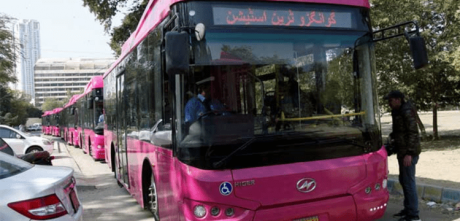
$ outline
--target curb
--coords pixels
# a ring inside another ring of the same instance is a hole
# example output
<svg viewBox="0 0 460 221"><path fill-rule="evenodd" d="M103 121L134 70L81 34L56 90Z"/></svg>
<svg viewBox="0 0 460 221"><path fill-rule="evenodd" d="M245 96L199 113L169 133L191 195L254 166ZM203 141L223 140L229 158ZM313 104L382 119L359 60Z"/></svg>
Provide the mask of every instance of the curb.
<svg viewBox="0 0 460 221"><path fill-rule="evenodd" d="M417 194L420 199L432 201L439 203L460 203L460 189L454 189L437 186L428 185L424 184L416 184L417 190ZM402 187L398 180L390 178L388 180L388 187L387 185L388 190L391 195L395 195L404 196L403 192Z"/></svg>

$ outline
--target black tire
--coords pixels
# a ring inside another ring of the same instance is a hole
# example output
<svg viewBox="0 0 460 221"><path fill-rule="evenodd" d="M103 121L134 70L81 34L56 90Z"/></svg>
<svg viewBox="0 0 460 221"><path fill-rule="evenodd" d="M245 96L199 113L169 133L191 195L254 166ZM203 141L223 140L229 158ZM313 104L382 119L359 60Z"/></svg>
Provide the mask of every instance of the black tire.
<svg viewBox="0 0 460 221"><path fill-rule="evenodd" d="M88 152L89 156L93 157L92 154L91 150L92 152L91 147L91 140L89 140L88 147Z"/></svg>
<svg viewBox="0 0 460 221"><path fill-rule="evenodd" d="M30 148L26 151L26 154L31 153L42 151L44 150L40 147L35 146Z"/></svg>
<svg viewBox="0 0 460 221"><path fill-rule="evenodd" d="M144 196L145 205L145 209L150 211L155 219L157 221L159 221L159 210L158 199L157 190L153 173L150 173L150 180L146 182L147 186L145 187L143 192Z"/></svg>
<svg viewBox="0 0 460 221"><path fill-rule="evenodd" d="M116 172L115 157L115 151L112 145L111 152L111 161L112 171L114 174L114 176L115 180L117 178L116 174L115 170Z"/></svg>

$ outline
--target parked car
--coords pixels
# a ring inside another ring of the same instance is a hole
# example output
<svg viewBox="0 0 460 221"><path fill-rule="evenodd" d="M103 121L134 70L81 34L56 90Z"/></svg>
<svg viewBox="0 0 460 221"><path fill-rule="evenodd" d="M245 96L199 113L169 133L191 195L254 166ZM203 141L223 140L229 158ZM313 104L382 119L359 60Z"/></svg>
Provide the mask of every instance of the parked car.
<svg viewBox="0 0 460 221"><path fill-rule="evenodd" d="M0 137L4 139L4 141L8 143L8 145L12 147L16 155L21 155L33 152L40 151L47 151L52 154L54 146L54 141L42 137L34 136L29 135L31 134L26 133L5 125L0 125Z"/></svg>
<svg viewBox="0 0 460 221"><path fill-rule="evenodd" d="M55 221L72 220L82 220L83 209L78 198L73 169L68 167L44 166L31 164L10 155L0 152L0 214L1 220L29 221L30 220L46 220L51 219Z"/></svg>
<svg viewBox="0 0 460 221"><path fill-rule="evenodd" d="M37 131L41 130L41 127L38 125L31 125L27 127L27 130L30 131Z"/></svg>

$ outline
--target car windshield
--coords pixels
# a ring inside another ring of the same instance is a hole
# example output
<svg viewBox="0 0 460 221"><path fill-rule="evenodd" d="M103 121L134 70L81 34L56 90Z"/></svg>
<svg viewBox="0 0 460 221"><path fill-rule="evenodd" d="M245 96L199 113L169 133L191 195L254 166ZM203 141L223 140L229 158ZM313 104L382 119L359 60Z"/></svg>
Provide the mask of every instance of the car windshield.
<svg viewBox="0 0 460 221"><path fill-rule="evenodd" d="M0 179L4 179L5 178L10 177L23 172L33 167L33 165L25 161L21 160L17 158L4 153L0 152Z"/></svg>

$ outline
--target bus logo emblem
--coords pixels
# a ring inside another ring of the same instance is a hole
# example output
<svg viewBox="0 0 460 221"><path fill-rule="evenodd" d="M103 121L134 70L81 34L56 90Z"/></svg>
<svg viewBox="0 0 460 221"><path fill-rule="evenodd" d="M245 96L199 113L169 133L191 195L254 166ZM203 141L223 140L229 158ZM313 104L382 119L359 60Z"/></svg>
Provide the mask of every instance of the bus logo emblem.
<svg viewBox="0 0 460 221"><path fill-rule="evenodd" d="M297 187L298 191L305 193L307 193L313 191L316 187L316 181L314 179L308 178L303 178L297 182Z"/></svg>
<svg viewBox="0 0 460 221"><path fill-rule="evenodd" d="M219 188L220 193L225 196L227 196L231 194L233 188L231 183L227 182L223 182L223 184L222 182Z"/></svg>

